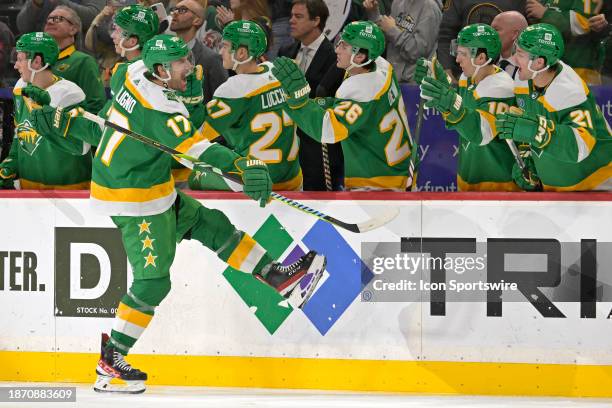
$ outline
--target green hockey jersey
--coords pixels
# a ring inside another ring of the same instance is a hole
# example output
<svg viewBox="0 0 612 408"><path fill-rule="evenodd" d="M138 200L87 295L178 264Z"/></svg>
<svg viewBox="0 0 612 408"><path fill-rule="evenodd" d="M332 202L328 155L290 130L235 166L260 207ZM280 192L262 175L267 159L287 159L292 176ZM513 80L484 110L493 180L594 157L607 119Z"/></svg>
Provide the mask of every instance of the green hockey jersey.
<svg viewBox="0 0 612 408"><path fill-rule="evenodd" d="M405 107L399 86L390 63L379 56L375 62L376 67L373 71L348 77L343 81L334 98L319 101L326 104L325 109L312 100L304 106L289 112L299 127L312 138L323 143L342 143L345 167L345 189L380 189L404 191L410 183L409 160L412 144Z"/></svg>
<svg viewBox="0 0 612 408"><path fill-rule="evenodd" d="M91 189L92 206L106 215L139 216L163 213L174 203L176 193L171 171L172 156L146 145L110 128L105 128L94 159ZM173 91L156 84L145 77L146 68L141 60L128 65L123 85L116 90L108 116L109 120L123 127L144 135L181 152L201 159L225 171L234 170L233 162L238 156L223 147L205 140L202 135L189 120L189 113ZM69 130L69 137L82 137L83 130L88 126L83 117L74 117Z"/></svg>
<svg viewBox="0 0 612 408"><path fill-rule="evenodd" d="M299 148L299 140L294 122L288 114L290 109L286 103L285 95L279 82L270 71L273 64L266 62L259 65L259 72L252 74L239 74L231 77L216 89L212 100L206 104L207 113L202 132L205 138L212 140L221 135L235 152L242 156L251 156L261 160L267 164L274 186L274 190L300 190L302 186L302 174L298 158ZM197 184L191 183L192 188L198 188Z"/></svg>
<svg viewBox="0 0 612 408"><path fill-rule="evenodd" d="M458 92L462 99L466 112L464 116L457 122L446 121L447 128L456 130L460 136L459 142L458 169L457 179L459 190L464 191L517 191L521 189L512 181L512 167L514 163L514 157L506 142L497 138L495 123L495 115L507 111L514 101L514 83L511 77L504 71L496 67L496 73L488 76L475 85L463 73L458 83Z"/></svg>
<svg viewBox="0 0 612 408"><path fill-rule="evenodd" d="M30 112L40 106L20 93L27 84L21 78L13 89L14 103L15 136L8 156L0 165L0 176L4 179L19 179L21 189L88 189L91 176L91 158L90 145L79 141L73 141L57 146L52 143L43 135L38 134L30 125ZM50 106L57 107L69 107L82 103L86 97L83 92L75 83L55 76L56 81L46 89L51 98Z"/></svg>
<svg viewBox="0 0 612 408"><path fill-rule="evenodd" d="M515 80L515 96L518 107L528 112L543 116L554 123L554 127L548 130L551 135L550 142L542 148L531 147L532 154L538 175L546 191L612 190L612 137L610 128L588 87L573 69L561 61L555 78L542 92L535 88L532 81Z"/></svg>
<svg viewBox="0 0 612 408"><path fill-rule="evenodd" d="M596 14L597 0L544 0L543 4L548 7L540 22L552 24L563 33L565 44L565 51L562 59L577 72L584 81L590 84L601 84L600 72L603 59L603 48L598 41L588 34L590 30L588 19Z"/></svg>
<svg viewBox="0 0 612 408"><path fill-rule="evenodd" d="M106 96L99 69L97 62L92 56L77 50L74 45L71 45L60 52L57 62L53 65L52 69L55 74L63 78L73 82L82 89L85 94L85 101L82 105L85 110L96 113L102 109L106 100Z"/></svg>

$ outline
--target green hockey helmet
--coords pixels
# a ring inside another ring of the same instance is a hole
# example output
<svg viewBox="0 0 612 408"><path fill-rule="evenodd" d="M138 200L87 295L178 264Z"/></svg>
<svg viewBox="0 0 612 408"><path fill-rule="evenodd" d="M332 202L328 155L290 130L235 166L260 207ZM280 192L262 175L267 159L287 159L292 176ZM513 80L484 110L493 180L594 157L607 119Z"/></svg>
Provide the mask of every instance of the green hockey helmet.
<svg viewBox="0 0 612 408"><path fill-rule="evenodd" d="M172 62L190 55L190 50L187 44L181 38L165 34L161 34L153 37L145 43L142 53L143 62L150 73L157 78L165 82L171 78L161 78L157 76L154 69L155 65L161 64L167 72L170 72Z"/></svg>
<svg viewBox="0 0 612 408"><path fill-rule="evenodd" d="M340 36L341 41L345 42L352 46L354 55L358 53L360 49L364 49L368 51L368 58L372 61L379 57L384 52L385 46L385 38L383 32L377 25L369 21L355 21L345 26Z"/></svg>
<svg viewBox="0 0 612 408"><path fill-rule="evenodd" d="M262 27L255 22L246 20L232 21L224 28L222 36L223 39L231 43L231 50L233 54L240 46L247 47L248 55L254 58L258 58L266 52L267 48L267 37Z"/></svg>
<svg viewBox="0 0 612 408"><path fill-rule="evenodd" d="M139 45L142 48L147 41L157 34L159 27L159 19L157 15L152 9L139 5L129 5L117 11L114 17L114 23L123 30L126 36L133 36L137 37Z"/></svg>
<svg viewBox="0 0 612 408"><path fill-rule="evenodd" d="M462 46L470 49L472 59L476 57L479 49L485 49L488 57L492 60L496 60L501 52L501 41L498 32L489 25L485 24L472 24L462 28L458 34L457 39L452 42L451 47L451 55L456 56L457 47Z"/></svg>
<svg viewBox="0 0 612 408"><path fill-rule="evenodd" d="M31 61L36 55L42 55L43 63L51 67L57 61L59 54L59 48L53 37L44 32L30 32L22 35L16 42L16 51L25 53L27 60ZM32 68L28 65L30 69Z"/></svg>
<svg viewBox="0 0 612 408"><path fill-rule="evenodd" d="M532 25L522 31L517 40L517 46L529 53L532 60L539 57L543 57L547 60L547 65L550 66L558 62L563 55L564 51L564 44L562 36L558 29L550 24L541 23Z"/></svg>

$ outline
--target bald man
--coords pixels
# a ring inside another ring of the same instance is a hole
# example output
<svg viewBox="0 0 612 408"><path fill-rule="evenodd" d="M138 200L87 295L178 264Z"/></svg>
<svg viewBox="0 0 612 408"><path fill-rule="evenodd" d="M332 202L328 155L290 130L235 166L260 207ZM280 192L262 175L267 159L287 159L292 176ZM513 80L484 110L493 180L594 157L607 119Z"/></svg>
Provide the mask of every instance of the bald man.
<svg viewBox="0 0 612 408"><path fill-rule="evenodd" d="M181 0L176 6L171 9L172 20L170 29L186 42L192 51L196 65L201 65L203 69L203 80L202 84L203 92L203 102L206 103L211 100L215 90L224 82L227 80L228 75L227 71L223 68L221 57L216 53L201 42L196 36L197 31L205 23L205 7L199 2L195 0Z"/></svg>
<svg viewBox="0 0 612 408"><path fill-rule="evenodd" d="M518 71L518 68L512 56L514 44L519 35L528 25L526 18L520 13L516 11L508 11L497 14L490 25L498 32L502 44L502 48L499 59L496 64L503 69L514 79Z"/></svg>

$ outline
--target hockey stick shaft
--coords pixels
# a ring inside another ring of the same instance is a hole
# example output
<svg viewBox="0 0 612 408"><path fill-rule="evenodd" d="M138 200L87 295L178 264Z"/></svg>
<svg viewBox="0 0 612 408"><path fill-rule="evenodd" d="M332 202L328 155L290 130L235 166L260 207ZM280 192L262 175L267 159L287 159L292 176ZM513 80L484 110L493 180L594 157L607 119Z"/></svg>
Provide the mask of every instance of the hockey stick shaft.
<svg viewBox="0 0 612 408"><path fill-rule="evenodd" d="M101 117L85 111L82 116L96 123L102 127L106 126L126 135L132 138L178 158L183 159L198 165L203 166L202 169L215 173L227 180L238 185L243 185L241 178L221 171L206 163L200 161L196 158L188 155L140 134L122 127ZM385 224L392 220L398 213L388 214L357 224L346 223L317 210L309 207L297 201L272 191L271 196L272 198L300 211L314 216L324 221L352 232L359 233L369 231Z"/></svg>
<svg viewBox="0 0 612 408"><path fill-rule="evenodd" d="M422 129L424 113L424 104L425 102L423 98L420 98L417 114L417 121L415 130L415 134L413 140L412 152L410 164L410 170L412 173L411 191L416 191L417 186L418 166L420 162L419 157L419 144L421 131Z"/></svg>

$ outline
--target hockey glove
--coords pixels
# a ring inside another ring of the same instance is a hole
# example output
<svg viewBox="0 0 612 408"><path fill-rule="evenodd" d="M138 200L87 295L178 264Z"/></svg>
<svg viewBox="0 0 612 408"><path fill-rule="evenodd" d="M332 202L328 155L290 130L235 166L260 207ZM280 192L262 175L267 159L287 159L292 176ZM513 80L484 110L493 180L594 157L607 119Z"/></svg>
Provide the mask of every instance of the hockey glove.
<svg viewBox="0 0 612 408"><path fill-rule="evenodd" d="M23 88L21 92L22 96L28 97L29 98L39 105L44 106L50 104L51 100L49 93L45 90L29 83L27 86Z"/></svg>
<svg viewBox="0 0 612 408"><path fill-rule="evenodd" d="M17 177L16 170L14 167L12 158L6 158L0 165L0 189L14 189L14 181Z"/></svg>
<svg viewBox="0 0 612 408"><path fill-rule="evenodd" d="M270 198L272 187L272 183L267 166L263 161L257 159L241 157L234 162L237 171L241 176L244 184L243 191L246 195L255 200L259 201L260 207L265 207Z"/></svg>
<svg viewBox="0 0 612 408"><path fill-rule="evenodd" d="M451 84L451 80L438 60L434 57L431 62L426 59L422 57L417 60L415 71L414 80L418 86L421 84L423 79L427 76L430 76L440 81L448 86L452 85Z"/></svg>
<svg viewBox="0 0 612 408"><path fill-rule="evenodd" d="M54 108L47 105L39 109L33 110L31 113L31 125L41 136L50 135L56 135L60 137L64 137L68 131L70 120L70 115L61 108Z"/></svg>
<svg viewBox="0 0 612 408"><path fill-rule="evenodd" d="M423 80L420 86L421 93L421 97L427 100L425 107L430 108L434 108L442 113L445 120L452 124L457 123L462 120L465 114L465 109L463 106L461 96L454 91L450 86L436 79L426 76Z"/></svg>
<svg viewBox="0 0 612 408"><path fill-rule="evenodd" d="M288 94L287 103L292 109L298 109L305 105L309 98L310 87L304 75L297 65L293 60L286 57L279 57L274 62L274 66L272 70L273 75L278 79L286 93Z"/></svg>
<svg viewBox="0 0 612 408"><path fill-rule="evenodd" d="M205 117L205 110L203 102L203 70L201 65L196 65L192 73L187 76L186 81L187 83L185 92L176 92L177 98L184 104L188 111L190 116L190 120L196 127L200 127L204 121Z"/></svg>
<svg viewBox="0 0 612 408"><path fill-rule="evenodd" d="M550 143L552 137L552 133L555 129L554 122L541 115L532 114L513 107L508 112L497 115L495 123L499 137L503 139L512 139L519 142L527 143L538 148L543 148Z"/></svg>
<svg viewBox="0 0 612 408"><path fill-rule="evenodd" d="M512 176L515 183L522 189L526 191L541 191L542 189L541 181L537 175L535 165L532 158L530 156L526 157L522 157L524 162L526 171L524 173L516 162L512 169Z"/></svg>

